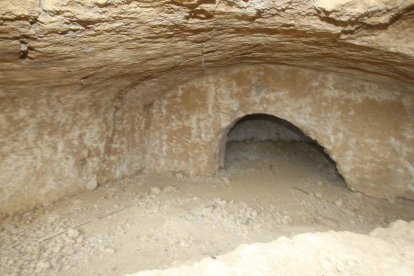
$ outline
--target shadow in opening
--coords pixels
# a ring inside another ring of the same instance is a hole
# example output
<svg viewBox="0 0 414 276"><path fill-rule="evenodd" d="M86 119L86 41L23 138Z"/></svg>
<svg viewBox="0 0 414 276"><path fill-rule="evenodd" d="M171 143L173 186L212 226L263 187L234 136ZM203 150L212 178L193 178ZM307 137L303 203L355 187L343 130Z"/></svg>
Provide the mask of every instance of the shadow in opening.
<svg viewBox="0 0 414 276"><path fill-rule="evenodd" d="M243 117L232 127L228 133L225 145L224 168L226 170L230 168L236 162L245 160L252 161L256 160L261 162L269 154L277 155L281 150L275 152L271 145L284 145L289 148L295 150L297 154L301 155L305 158L315 156L315 162L321 162L320 166L330 167L336 175L338 177L343 180L337 169L336 162L327 154L322 146L302 132L299 128L287 121L271 115L265 114L252 114Z"/></svg>

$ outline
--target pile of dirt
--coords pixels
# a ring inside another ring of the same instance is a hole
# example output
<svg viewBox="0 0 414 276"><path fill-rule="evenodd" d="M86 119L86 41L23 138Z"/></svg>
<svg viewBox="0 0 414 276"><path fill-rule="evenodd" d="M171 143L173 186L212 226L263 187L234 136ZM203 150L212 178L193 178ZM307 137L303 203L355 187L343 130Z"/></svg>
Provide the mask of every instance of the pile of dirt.
<svg viewBox="0 0 414 276"><path fill-rule="evenodd" d="M162 270L155 270L138 272L133 276L191 275L318 275L414 275L414 222L409 223L400 220L391 224L389 228L377 228L368 235L364 235L348 232L341 232L309 233L297 235L290 239L282 237L271 243L243 245L231 253L218 257L204 259L198 263Z"/></svg>

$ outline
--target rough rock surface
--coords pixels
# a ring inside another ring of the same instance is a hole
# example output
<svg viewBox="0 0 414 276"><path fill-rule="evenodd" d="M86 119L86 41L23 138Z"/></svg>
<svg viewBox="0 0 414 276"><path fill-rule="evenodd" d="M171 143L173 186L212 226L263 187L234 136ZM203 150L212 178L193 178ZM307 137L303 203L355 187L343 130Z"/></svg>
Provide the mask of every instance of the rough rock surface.
<svg viewBox="0 0 414 276"><path fill-rule="evenodd" d="M313 139L319 143L336 163L349 188L364 192L370 195L383 198L404 197L414 198L414 176L412 172L414 160L414 142L412 134L414 127L414 89L408 90L400 87L355 80L334 74L279 66L248 66L201 78L179 86L176 90L157 100L151 108L152 113L146 167L148 171L165 172L163 171L182 172L191 175L207 175L215 173L223 163L227 135L232 126L242 117L249 114L264 113L276 116L292 123Z"/></svg>
<svg viewBox="0 0 414 276"><path fill-rule="evenodd" d="M347 232L306 233L289 238L282 237L271 243L243 245L232 252L223 256L206 258L198 263L171 268L164 270L154 270L138 272L134 276L178 275L318 275L412 275L414 271L414 241L411 237L414 233L414 222L395 221L387 228L378 228L368 235L364 235Z"/></svg>
<svg viewBox="0 0 414 276"><path fill-rule="evenodd" d="M137 173L144 168L150 107L154 100L177 85L202 74L214 73L216 69L242 64L283 64L344 73L355 78L384 83L392 83L410 90L414 83L414 34L412 30L414 21L412 0L338 0L334 1L318 0L299 1L277 0L166 0L149 1L115 0L60 1L56 0L0 1L0 212L7 213L50 201L75 192Z"/></svg>

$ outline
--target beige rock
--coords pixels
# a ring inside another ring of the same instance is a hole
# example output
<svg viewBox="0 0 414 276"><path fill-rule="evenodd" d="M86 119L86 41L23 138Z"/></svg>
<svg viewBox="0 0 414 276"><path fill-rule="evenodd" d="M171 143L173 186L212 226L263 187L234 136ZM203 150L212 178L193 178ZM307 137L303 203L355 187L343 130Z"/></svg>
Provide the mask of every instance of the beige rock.
<svg viewBox="0 0 414 276"><path fill-rule="evenodd" d="M284 119L299 127L308 136L319 143L336 163L349 188L360 191L376 197L413 197L413 181L412 168L409 164L413 163L414 143L409 130L414 128L414 120L412 116L414 94L398 87L353 79L341 75L280 66L248 66L211 75L207 75L179 86L167 95L158 99L153 105L146 163L146 171L154 172L182 171L190 175L212 175L223 165L226 137L229 131L238 120L249 114L264 113Z"/></svg>
<svg viewBox="0 0 414 276"><path fill-rule="evenodd" d="M74 229L69 229L67 232L68 237L75 239L75 238L79 237L80 233L78 230Z"/></svg>
<svg viewBox="0 0 414 276"><path fill-rule="evenodd" d="M156 169L169 172L172 166L187 166L190 152L195 155L208 153L200 148L211 145L217 150L218 134L210 130L222 131L246 112L267 112L285 117L319 140L336 161L350 188L383 197L401 196L413 199L413 126L414 42L412 9L414 4L411 0L317 1L166 1L77 0L71 1L41 0L0 1L0 208L2 215L38 205L46 198L51 201L81 191L96 178L96 185L106 184L147 169L152 170L157 163L147 154L147 147L153 153L155 144L169 144L164 140L156 141L155 125L162 123L151 119L156 112L169 117L162 125L169 131L168 140L185 135L194 146L193 136L203 142L194 148L178 144L178 151L189 150L173 164L168 163ZM253 67L244 82L234 83L223 75L229 68L247 64L281 64L309 69L286 74L290 82L280 80L278 73L290 71L285 67L266 73L266 68ZM280 85L284 88L267 87L259 97L262 103L274 102L283 97L284 105L279 112L236 97L233 89L243 88L244 97L250 88L256 94L263 90L255 88L256 79L270 85ZM192 128L177 128L190 121L173 121L179 117L185 120L192 109L200 115L223 117L224 125L204 126L203 133L188 133ZM160 102L190 90L195 93L185 99L193 108L167 115ZM182 169L183 173L212 173L220 164L220 160L215 160L211 149L205 159L201 158L197 168ZM210 88L206 81L216 81L214 74L227 80ZM207 95L219 97L210 110ZM186 88L176 86L189 81ZM309 68L320 72L311 74ZM171 156L169 152L162 159Z"/></svg>

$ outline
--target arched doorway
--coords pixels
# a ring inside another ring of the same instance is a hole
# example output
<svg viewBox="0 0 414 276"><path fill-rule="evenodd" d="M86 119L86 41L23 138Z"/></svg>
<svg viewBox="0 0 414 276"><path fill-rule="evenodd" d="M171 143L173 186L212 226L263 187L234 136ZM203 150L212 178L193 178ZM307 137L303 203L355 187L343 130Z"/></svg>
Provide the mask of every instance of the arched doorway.
<svg viewBox="0 0 414 276"><path fill-rule="evenodd" d="M252 169L257 169L261 174L265 170L278 176L287 178L318 179L322 177L328 178L344 185L343 180L337 168L334 160L325 152L324 148L297 127L289 122L285 120L272 115L260 113L250 114L238 119L228 130L222 151L222 168L229 171L234 174L239 173L243 173ZM321 180L315 180L316 183Z"/></svg>

